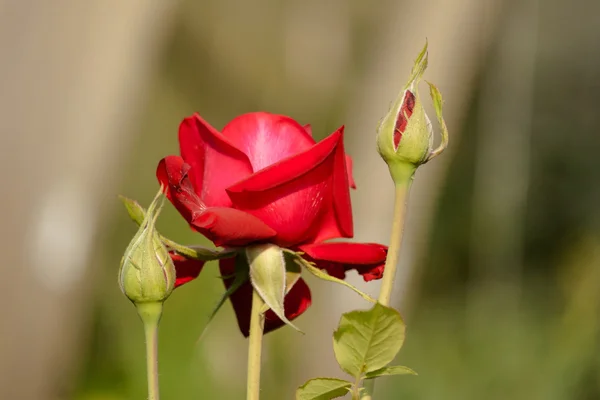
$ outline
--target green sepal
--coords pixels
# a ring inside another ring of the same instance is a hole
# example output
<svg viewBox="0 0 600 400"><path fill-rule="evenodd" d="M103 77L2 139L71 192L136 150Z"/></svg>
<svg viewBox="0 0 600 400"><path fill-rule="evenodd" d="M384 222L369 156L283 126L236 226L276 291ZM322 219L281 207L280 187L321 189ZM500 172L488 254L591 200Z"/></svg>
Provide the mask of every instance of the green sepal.
<svg viewBox="0 0 600 400"><path fill-rule="evenodd" d="M201 246L185 246L177 243L161 235L160 234L161 241L171 250L187 258L202 261L212 261L235 256L237 251L232 249L228 249L220 251L211 249ZM138 226L142 224L146 214L146 210L136 201L119 194L119 198L123 203L130 217Z"/></svg>
<svg viewBox="0 0 600 400"><path fill-rule="evenodd" d="M141 225L145 217L146 213L144 209L138 202L134 200L121 195L118 195L119 199L121 200L125 207L130 217L138 226Z"/></svg>
<svg viewBox="0 0 600 400"><path fill-rule="evenodd" d="M419 375L415 371L407 367L403 366L388 366L365 374L364 379L371 379L383 376L402 375Z"/></svg>
<svg viewBox="0 0 600 400"><path fill-rule="evenodd" d="M283 322L302 333L304 333L289 321L285 315L284 300L287 288L286 277L287 274L286 263L283 250L277 246L272 244L260 244L246 247L245 250L249 266L249 272L251 284L261 297L265 303L264 313L268 306Z"/></svg>
<svg viewBox="0 0 600 400"><path fill-rule="evenodd" d="M370 296L349 283L345 281L330 275L326 272L318 268L311 262L301 257L301 253L297 253L290 250L284 250L289 254L293 256L293 260L300 265L308 270L312 274L316 277L323 280L340 284L347 287L352 290L359 295L364 299L372 303L376 303L376 300Z"/></svg>
<svg viewBox="0 0 600 400"><path fill-rule="evenodd" d="M328 400L344 396L351 390L352 383L341 379L331 378L315 378L309 380L297 389L296 394L296 400Z"/></svg>
<svg viewBox="0 0 600 400"><path fill-rule="evenodd" d="M428 42L426 38L425 44L423 48L415 60L409 79L403 90L406 90L414 84L418 84L428 66Z"/></svg>
<svg viewBox="0 0 600 400"><path fill-rule="evenodd" d="M441 94L438 88L434 84L427 82L429 86L430 90L430 96L431 96L438 121L441 131L441 143L435 150L431 151L426 160L426 162L430 160L436 156L440 154L447 148L449 140L448 130L444 119L442 110L443 106L443 99Z"/></svg>
<svg viewBox="0 0 600 400"><path fill-rule="evenodd" d="M218 250L214 250L198 245L188 246L184 246L162 236L161 235L162 240L169 249L188 258L203 261L213 261L233 257L239 252L235 249L228 249L220 251Z"/></svg>
<svg viewBox="0 0 600 400"><path fill-rule="evenodd" d="M284 256L286 268L286 284L285 295L287 295L300 278L301 274L301 267L296 263L294 261L287 251L284 250ZM266 312L270 307L265 303L261 309L261 313Z"/></svg>
<svg viewBox="0 0 600 400"><path fill-rule="evenodd" d="M384 367L392 361L404 343L405 326L399 313L392 308L376 303L373 308L367 311L353 311L342 315L338 328L334 333L333 339L335 356L341 368L350 375L358 379L364 374L378 370Z"/></svg>

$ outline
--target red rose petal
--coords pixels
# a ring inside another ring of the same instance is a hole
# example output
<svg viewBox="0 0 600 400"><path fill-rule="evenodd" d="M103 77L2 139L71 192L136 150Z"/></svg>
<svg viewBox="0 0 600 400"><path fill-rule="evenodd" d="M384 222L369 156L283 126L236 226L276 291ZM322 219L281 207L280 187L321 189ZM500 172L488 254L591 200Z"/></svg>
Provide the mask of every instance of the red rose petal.
<svg viewBox="0 0 600 400"><path fill-rule="evenodd" d="M185 119L180 125L179 132L180 152L183 159L191 168L188 173L195 191L206 206L230 206L231 202L225 191L226 187L251 175L253 171L250 162L245 154L220 133L197 114Z"/></svg>
<svg viewBox="0 0 600 400"><path fill-rule="evenodd" d="M285 116L263 112L257 112L240 115L230 122L223 128L223 135L238 149L245 153L250 162L255 173L284 159L305 151L312 147L315 143L314 139L306 132L304 128L291 118Z"/></svg>
<svg viewBox="0 0 600 400"><path fill-rule="evenodd" d="M340 275L340 266L345 272L353 268L361 275L366 282L375 279L379 279L383 276L384 266L387 255L387 247L379 244L366 243L332 242L330 243L322 243L299 246L299 249L305 253L305 258L314 262L320 268L324 269L333 276L341 278L345 277Z"/></svg>
<svg viewBox="0 0 600 400"><path fill-rule="evenodd" d="M307 151L273 165L228 188L227 191L235 207L258 217L277 232L276 245L289 246L309 241L312 236L320 236L322 228L329 230L333 238L352 233L352 223L348 184L342 140L342 133L341 129L336 132ZM336 228L339 224L341 229L330 229L332 225ZM341 206L338 211L338 202ZM327 226L321 227L326 222Z"/></svg>
<svg viewBox="0 0 600 400"><path fill-rule="evenodd" d="M207 207L195 192L188 175L190 168L179 156L168 156L159 162L157 170L157 179L166 187L166 195L190 225L211 240L217 246L239 246L273 237L277 234L274 230L252 215L239 210L223 207Z"/></svg>
<svg viewBox="0 0 600 400"><path fill-rule="evenodd" d="M171 259L173 260L176 272L176 277L175 288L176 288L197 278L203 267L205 263L204 261L189 259L181 255L177 254L173 252L170 252Z"/></svg>
<svg viewBox="0 0 600 400"><path fill-rule="evenodd" d="M415 104L415 96L410 90L406 90L403 99L397 118L394 131L394 148L397 149L400 143L400 141L408 123L408 119L410 118L413 113L414 108Z"/></svg>
<svg viewBox="0 0 600 400"><path fill-rule="evenodd" d="M165 193L167 197L177 209L190 225L196 215L203 213L207 206L201 201L190 181L188 173L191 167L179 156L167 156L159 162L156 172L157 178L165 189Z"/></svg>
<svg viewBox="0 0 600 400"><path fill-rule="evenodd" d="M202 233L208 238L217 246L243 246L252 243L275 237L277 232L251 214L235 209L223 207L210 207L193 219L192 224L196 229Z"/></svg>
<svg viewBox="0 0 600 400"><path fill-rule="evenodd" d="M339 133L340 137L339 142L336 147L334 157L334 167L332 177L331 195L330 204L328 209L312 228L313 232L310 242L315 243L319 243L329 239L342 237L349 238L353 237L353 227L352 210L349 189L349 176L347 166L347 159L344 150L342 137L344 128L342 125L331 137Z"/></svg>

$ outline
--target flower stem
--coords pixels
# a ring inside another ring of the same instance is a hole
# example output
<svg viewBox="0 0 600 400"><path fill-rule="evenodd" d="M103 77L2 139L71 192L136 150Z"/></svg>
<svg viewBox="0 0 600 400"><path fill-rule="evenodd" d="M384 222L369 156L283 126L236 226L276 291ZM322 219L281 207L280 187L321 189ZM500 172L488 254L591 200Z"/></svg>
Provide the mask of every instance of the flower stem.
<svg viewBox="0 0 600 400"><path fill-rule="evenodd" d="M384 269L384 274L378 300L382 305L389 306L395 280L401 245L403 236L408 197L414 174L414 168L408 168L405 173L394 176L395 186L395 193L394 212L390 242ZM375 384L375 379L370 379L365 381L364 385L365 389L360 400L372 400Z"/></svg>
<svg viewBox="0 0 600 400"><path fill-rule="evenodd" d="M136 308L144 326L146 345L147 373L148 389L148 400L159 400L160 395L159 390L158 363L158 326L162 314L163 302L150 302L148 303L136 303Z"/></svg>
<svg viewBox="0 0 600 400"><path fill-rule="evenodd" d="M378 301L383 305L387 306L389 305L395 279L401 244L404 230L404 226L406 211L406 204L408 199L408 195L412 181L412 175L406 180L396 182L395 189L394 215L391 234L390 243L384 269L384 273Z"/></svg>
<svg viewBox="0 0 600 400"><path fill-rule="evenodd" d="M249 339L248 360L247 383L247 400L259 400L260 392L261 357L262 347L262 342L265 316L262 310L264 302L259 293L253 289Z"/></svg>
<svg viewBox="0 0 600 400"><path fill-rule="evenodd" d="M352 396L352 400L360 400L362 399L360 389L361 376L359 375L356 379L354 385L353 384Z"/></svg>

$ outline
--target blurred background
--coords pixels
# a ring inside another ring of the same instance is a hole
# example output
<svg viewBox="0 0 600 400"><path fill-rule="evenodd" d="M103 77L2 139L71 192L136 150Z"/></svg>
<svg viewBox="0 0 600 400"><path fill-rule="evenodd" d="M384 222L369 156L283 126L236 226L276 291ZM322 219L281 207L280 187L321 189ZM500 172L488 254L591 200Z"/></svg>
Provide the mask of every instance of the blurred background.
<svg viewBox="0 0 600 400"><path fill-rule="evenodd" d="M379 379L376 399L544 399L600 399L600 139L600 2L589 0L427 0L416 2L396 0L255 0L156 1L148 0L33 0L0 2L0 171L3 188L0 212L0 289L3 296L0 329L0 399L138 400L146 397L143 332L133 307L119 291L116 279L120 257L136 229L116 197L121 193L147 205L156 191L155 167L160 157L177 152L177 127L182 118L196 111L218 128L240 113L263 110L290 115L301 123L310 123L319 139L345 124L347 151L353 156L358 190L353 193L356 240L388 243L393 196L388 171L374 149L375 126L407 79L413 60L428 37L431 64L425 78L437 84L445 97L445 115L450 131L449 151L418 171L409 206L409 218L394 301L408 324L407 339L396 363L414 368L420 376ZM202 341L197 341L211 309L223 291L216 266L208 264L198 280L175 292L167 303L160 333L161 386L164 399L243 399L245 386L246 345L227 303ZM343 376L336 367L330 337L342 311L368 306L349 290L309 279L314 305L297 322L306 336L284 328L265 337L263 399L292 399L295 388L313 376ZM169 205L158 224L164 234L185 244L202 242ZM351 281L372 294L378 287L351 276Z"/></svg>

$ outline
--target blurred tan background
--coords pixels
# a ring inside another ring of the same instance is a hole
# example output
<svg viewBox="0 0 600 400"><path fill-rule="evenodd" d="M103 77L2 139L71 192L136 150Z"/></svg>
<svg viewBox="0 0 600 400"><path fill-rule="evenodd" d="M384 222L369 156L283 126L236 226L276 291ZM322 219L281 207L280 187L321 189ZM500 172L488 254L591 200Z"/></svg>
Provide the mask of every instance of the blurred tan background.
<svg viewBox="0 0 600 400"><path fill-rule="evenodd" d="M429 0L420 2L345 0L220 0L88 0L22 1L0 0L0 172L3 186L0 213L0 289L3 296L0 329L0 399L44 400L49 399L112 400L145 398L143 333L133 308L117 289L116 275L121 255L135 230L115 196L123 194L147 204L157 188L154 172L157 160L176 151L179 120L197 110L218 129L239 113L262 110L290 115L302 123L310 123L320 139L345 123L347 151L354 157L358 190L353 193L356 240L388 243L392 196L389 176L374 147L375 127L407 78L413 60L427 36L430 46L430 67L425 77L439 86L446 100L445 113L452 140L447 153L419 170L412 195L395 301L408 323L408 338L397 362L414 368L420 376L380 380L377 396L382 399L600 399L600 158L600 113L600 2L589 0ZM196 341L221 291L216 265L207 265L199 280L177 291L167 302L160 343L162 395L167 399L244 399L246 348L228 304L201 343ZM342 312L367 305L351 292L310 279L314 304L298 322L307 335L283 329L267 336L263 380L263 399L292 399L295 387L318 375L338 376L330 336ZM185 243L201 242L170 206L158 224L165 234ZM352 276L351 281L374 294L379 288Z"/></svg>

